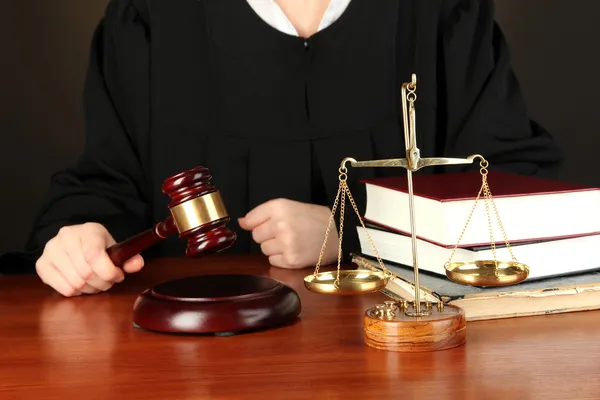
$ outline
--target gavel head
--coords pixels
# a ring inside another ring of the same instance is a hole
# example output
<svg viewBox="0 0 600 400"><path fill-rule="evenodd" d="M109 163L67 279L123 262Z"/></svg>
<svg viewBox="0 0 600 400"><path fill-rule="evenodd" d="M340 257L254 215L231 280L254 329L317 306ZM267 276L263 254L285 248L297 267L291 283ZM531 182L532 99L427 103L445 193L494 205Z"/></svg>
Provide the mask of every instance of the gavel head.
<svg viewBox="0 0 600 400"><path fill-rule="evenodd" d="M237 238L236 234L225 226L231 220L220 195L220 191L211 185L212 174L206 167L197 167L167 178L162 185L162 191L171 198L169 207L173 221L181 239L186 239L188 244L185 254L191 257L197 257L224 250L233 245Z"/></svg>

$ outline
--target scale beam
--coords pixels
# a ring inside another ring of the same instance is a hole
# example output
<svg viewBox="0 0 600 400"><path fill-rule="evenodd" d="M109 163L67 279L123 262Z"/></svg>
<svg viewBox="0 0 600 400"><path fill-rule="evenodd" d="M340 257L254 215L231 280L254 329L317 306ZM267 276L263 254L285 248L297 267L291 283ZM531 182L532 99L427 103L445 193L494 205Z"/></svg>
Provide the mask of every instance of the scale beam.
<svg viewBox="0 0 600 400"><path fill-rule="evenodd" d="M353 158L348 157L342 161L341 166L345 168L347 162L354 168L371 167L400 167L414 172L426 167L448 165L457 165L472 164L477 159L483 159L482 155L476 154L463 158L444 158L440 157L430 158L422 158L418 157L414 167L410 167L407 158L385 159L376 160L358 161Z"/></svg>

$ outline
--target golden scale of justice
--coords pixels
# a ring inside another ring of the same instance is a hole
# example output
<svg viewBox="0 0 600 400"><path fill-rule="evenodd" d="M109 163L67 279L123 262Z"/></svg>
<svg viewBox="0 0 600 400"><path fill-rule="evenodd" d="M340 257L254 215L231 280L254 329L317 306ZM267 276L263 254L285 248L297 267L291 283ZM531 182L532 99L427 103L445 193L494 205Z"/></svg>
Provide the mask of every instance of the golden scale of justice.
<svg viewBox="0 0 600 400"><path fill-rule="evenodd" d="M412 74L412 81L402 85L402 97L406 158L362 161L348 157L343 160L339 169L339 188L334 204L319 259L313 274L306 276L304 280L307 289L318 294L355 295L377 292L384 289L393 275L384 265L371 238L367 236L381 268L377 271L366 269L341 269L342 247L345 201L347 196L354 209L363 228L365 227L347 184L347 162L353 167L404 167L407 173L415 291L414 301L390 300L369 309L365 312L364 319L365 343L372 347L385 350L410 352L442 350L462 345L466 340L466 321L464 311L458 307L440 302L433 305L429 302L421 302L420 295L418 256L412 173L424 167L444 165L471 164L479 158L482 184L461 234L445 267L447 278L458 283L477 286L502 286L515 284L523 281L529 276L529 267L516 261L505 233L487 181L488 163L483 156L477 154L462 158L421 158L416 141L416 116L415 112L416 90L416 75ZM491 247L495 259L473 262L461 262L453 261L454 256L479 200L484 195L490 233ZM334 216L339 206L340 219L337 271L320 272L319 270ZM497 261L490 209L492 207L512 259L508 261Z"/></svg>

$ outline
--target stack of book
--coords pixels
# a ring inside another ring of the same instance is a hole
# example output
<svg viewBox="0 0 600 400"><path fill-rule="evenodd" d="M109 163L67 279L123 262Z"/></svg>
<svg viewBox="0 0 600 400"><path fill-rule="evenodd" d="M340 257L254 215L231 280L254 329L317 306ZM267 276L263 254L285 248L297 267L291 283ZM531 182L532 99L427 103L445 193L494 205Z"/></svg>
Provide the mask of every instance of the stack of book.
<svg viewBox="0 0 600 400"><path fill-rule="evenodd" d="M513 316L595 309L600 307L600 188L493 171L489 172L488 181L501 222L516 259L530 267L530 277L521 284L498 288L480 288L453 283L446 277L444 267L463 231L481 184L479 171L444 174L413 174L418 257L423 295L427 301L440 301L462 305L469 320L500 318ZM410 301L414 295L412 251L408 192L406 176L365 180L367 201L364 217L366 228L357 226L361 249L353 261L363 266L378 268L378 263L373 261L376 254L367 237L368 232L380 256L396 276L386 290ZM458 246L452 261L493 260L490 233L490 221L498 260L511 261L511 255L504 243L504 237L493 208L490 208L490 220L486 211L485 198L481 197Z"/></svg>

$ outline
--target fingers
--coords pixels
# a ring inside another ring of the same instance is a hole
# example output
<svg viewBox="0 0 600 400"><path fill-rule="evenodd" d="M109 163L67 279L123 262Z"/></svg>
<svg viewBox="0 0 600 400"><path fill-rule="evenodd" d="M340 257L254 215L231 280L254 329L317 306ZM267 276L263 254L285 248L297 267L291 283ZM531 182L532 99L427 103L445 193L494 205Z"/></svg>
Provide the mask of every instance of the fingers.
<svg viewBox="0 0 600 400"><path fill-rule="evenodd" d="M135 273L140 271L143 267L145 263L143 258L141 255L137 255L126 261L123 265L123 270L128 273Z"/></svg>
<svg viewBox="0 0 600 400"><path fill-rule="evenodd" d="M107 229L100 225L96 224L91 224L93 227L93 229L96 229L103 235L104 239L104 245L105 249L115 244L116 244L116 242L112 236L108 231Z"/></svg>
<svg viewBox="0 0 600 400"><path fill-rule="evenodd" d="M330 223L331 211L329 207L284 199L276 199L264 203L250 211L245 217L240 219L240 226L244 229L251 230L254 241L261 246L262 253L269 257L270 265L286 268L303 268L313 264L320 260L325 264L334 259L337 253L338 243L337 233L332 231L328 238L330 245L323 249L323 236L327 230Z"/></svg>
<svg viewBox="0 0 600 400"><path fill-rule="evenodd" d="M253 239L256 243L260 244L276 237L275 227L273 221L269 220L269 221L263 223L259 225L252 230L252 235Z"/></svg>
<svg viewBox="0 0 600 400"><path fill-rule="evenodd" d="M264 204L259 206L251 211L244 217L237 219L241 227L246 230L253 230L259 225L265 222L269 219L268 209L267 209Z"/></svg>
<svg viewBox="0 0 600 400"><path fill-rule="evenodd" d="M258 206L246 214L246 216L238 219L241 228L252 232L252 235L255 242L260 244L275 237L281 229L281 223L285 222L284 218L289 218L291 207L297 207L299 203L284 199L275 199L266 202Z"/></svg>
<svg viewBox="0 0 600 400"><path fill-rule="evenodd" d="M253 230L260 225L264 224L268 220L276 218L284 212L287 205L290 201L285 199L274 199L261 204L246 214L246 216L238 219L241 229L249 230Z"/></svg>
<svg viewBox="0 0 600 400"><path fill-rule="evenodd" d="M284 268L285 266L284 258L282 254L276 254L268 257L270 265L277 267Z"/></svg>
<svg viewBox="0 0 600 400"><path fill-rule="evenodd" d="M81 241L81 248L84 259L94 272L102 281L112 283L124 281L124 272L113 264L106 252L107 245L106 236L103 234L92 234L88 235L83 235Z"/></svg>
<svg viewBox="0 0 600 400"><path fill-rule="evenodd" d="M44 259L40 258L36 264L36 271L43 283L52 287L63 296L70 297L82 294L72 286L53 265Z"/></svg>
<svg viewBox="0 0 600 400"><path fill-rule="evenodd" d="M303 264L301 260L301 256L291 254L283 253L281 254L275 254L268 257L269 262L272 266L289 269L300 269L305 267L308 265Z"/></svg>
<svg viewBox="0 0 600 400"><path fill-rule="evenodd" d="M46 244L43 254L36 263L36 270L42 281L63 295L68 297L83 294L90 294L108 290L116 283L125 280L124 271L113 264L106 252L106 248L116 242L102 225L91 223L66 227L62 228L57 235ZM127 261L124 268L130 272L138 272L144 265L142 257L138 255Z"/></svg>
<svg viewBox="0 0 600 400"><path fill-rule="evenodd" d="M284 247L282 243L278 240L274 238L261 243L261 250L263 254L267 256L271 256L275 255L282 254L284 250Z"/></svg>
<svg viewBox="0 0 600 400"><path fill-rule="evenodd" d="M102 290L102 284L96 284L90 279L85 278L80 275L75 267L74 268L73 262L67 254L58 247L54 247L48 255L51 260L49 268L50 267L54 268L71 287L79 294L84 293L91 294L96 293Z"/></svg>
<svg viewBox="0 0 600 400"><path fill-rule="evenodd" d="M288 229L290 214L297 212L298 203L285 199L275 199L263 203L247 213L245 217L239 219L240 227L252 232L252 237L255 242L261 245L261 250L264 255L268 256L272 265L283 267L289 267L289 254L282 255L286 250L286 245L289 249L289 240ZM295 212L293 208L296 207Z"/></svg>
<svg viewBox="0 0 600 400"><path fill-rule="evenodd" d="M253 214L253 215L248 214L248 215L244 217L238 218L238 222L241 228L245 230L250 231L269 220L269 217L262 215Z"/></svg>
<svg viewBox="0 0 600 400"><path fill-rule="evenodd" d="M65 228L61 230L54 240L60 241L60 244L56 246L49 246L48 255L54 265L58 270L73 287L81 292L90 294L109 289L112 285L108 284L98 277L91 267L84 258L81 248L81 237L77 234L77 230Z"/></svg>
<svg viewBox="0 0 600 400"><path fill-rule="evenodd" d="M138 254L132 257L123 264L121 269L115 266L118 278L115 282L120 282L124 280L124 274L122 271L129 273L135 273L140 271L144 266L145 262L142 256ZM117 243L116 242L106 229L101 229L104 236L105 241L104 248L105 249ZM114 265L107 254L106 257L110 265ZM106 254L105 250L103 254Z"/></svg>

